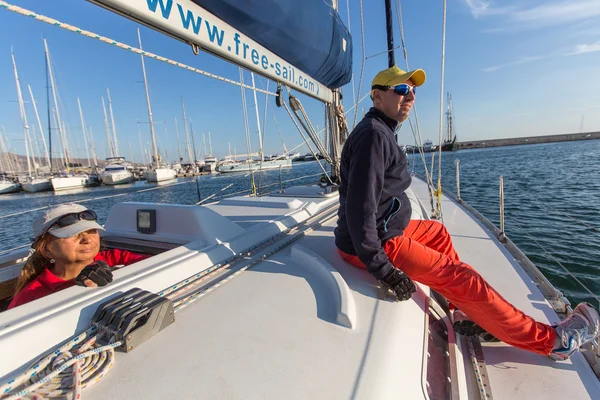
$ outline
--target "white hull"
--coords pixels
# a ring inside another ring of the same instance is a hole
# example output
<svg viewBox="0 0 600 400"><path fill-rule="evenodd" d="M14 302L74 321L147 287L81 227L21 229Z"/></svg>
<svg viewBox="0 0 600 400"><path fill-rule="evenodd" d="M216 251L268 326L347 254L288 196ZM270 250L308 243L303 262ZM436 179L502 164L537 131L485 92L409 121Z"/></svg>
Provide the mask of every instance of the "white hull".
<svg viewBox="0 0 600 400"><path fill-rule="evenodd" d="M22 187L24 191L32 193L39 192L48 191L52 190L52 184L50 178L35 178L37 179L32 179L22 183Z"/></svg>
<svg viewBox="0 0 600 400"><path fill-rule="evenodd" d="M221 173L249 172L252 170L256 171L259 170L264 170L277 169L281 167L285 168L292 167L292 161L289 159L285 159L281 160L264 161L261 166L261 162L243 163L233 165L225 165L219 166L215 169Z"/></svg>
<svg viewBox="0 0 600 400"><path fill-rule="evenodd" d="M72 177L59 177L51 179L52 186L54 191L58 191L79 188L94 186L97 186L99 182L87 176L74 176Z"/></svg>
<svg viewBox="0 0 600 400"><path fill-rule="evenodd" d="M4 194L13 193L17 192L21 190L21 186L19 183L7 182L0 182L0 194Z"/></svg>
<svg viewBox="0 0 600 400"><path fill-rule="evenodd" d="M176 171L172 169L168 168L158 168L160 169L150 170L146 171L146 178L148 182L161 182L171 180L176 178Z"/></svg>
<svg viewBox="0 0 600 400"><path fill-rule="evenodd" d="M102 183L106 185L117 185L130 183L134 181L134 177L132 173L128 171L121 171L117 172L111 173L106 173L102 175Z"/></svg>

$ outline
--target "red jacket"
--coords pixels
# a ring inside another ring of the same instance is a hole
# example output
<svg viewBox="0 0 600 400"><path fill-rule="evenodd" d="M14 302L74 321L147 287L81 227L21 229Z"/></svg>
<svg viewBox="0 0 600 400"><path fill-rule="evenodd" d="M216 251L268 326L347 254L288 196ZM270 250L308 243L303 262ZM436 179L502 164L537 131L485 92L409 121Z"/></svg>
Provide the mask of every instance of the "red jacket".
<svg viewBox="0 0 600 400"><path fill-rule="evenodd" d="M13 298L8 307L10 309L29 302L70 287L74 285L74 279L68 280L63 280L52 273L47 266L43 272L30 282L20 291ZM94 258L95 261L101 260L106 262L109 266L113 267L117 265L129 265L150 257L150 255L133 253L125 250L115 249L99 252Z"/></svg>

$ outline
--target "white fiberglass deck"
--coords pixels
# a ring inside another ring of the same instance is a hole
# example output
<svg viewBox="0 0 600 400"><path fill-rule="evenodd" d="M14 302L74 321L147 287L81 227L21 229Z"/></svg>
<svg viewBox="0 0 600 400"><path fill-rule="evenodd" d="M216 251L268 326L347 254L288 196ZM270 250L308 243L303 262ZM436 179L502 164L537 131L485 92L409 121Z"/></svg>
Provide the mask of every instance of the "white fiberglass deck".
<svg viewBox="0 0 600 400"><path fill-rule="evenodd" d="M196 223L215 226L213 231L200 227L193 241L115 272L115 281L107 287L92 289L73 287L3 314L0 329L0 375L4 375L69 336L86 328L97 305L109 296L136 287L157 292L285 229L307 220L323 209L332 217L296 241L177 313L176 322L128 354L118 353L115 365L99 383L84 391L84 397L92 399L187 398L232 399L350 399L426 399L427 376L424 370L427 302L430 290L422 285L410 301L395 303L377 299L376 281L365 271L355 268L342 261L334 248L333 231L336 225L336 196L308 197L305 189L297 189L298 197L235 198L192 210ZM583 399L600 397L600 384L581 356L561 363L501 344L483 345L494 399ZM556 322L557 317L534 285L518 265L507 260L507 255L478 223L452 202L444 201L445 222L452 235L461 258L475 267L501 294L538 319ZM109 216L106 229L126 238L128 219L135 220L134 210L149 204L124 204L112 223ZM464 372L471 366L466 362L459 367L459 399L469 399ZM411 187L424 204L428 203L424 184L416 179ZM163 216L159 208L157 222L181 226L181 217ZM190 232L168 238L171 243L185 243L185 235L192 236L193 226L188 222ZM414 201L413 218L423 218L423 211ZM186 213L186 206L172 206L171 213Z"/></svg>
<svg viewBox="0 0 600 400"><path fill-rule="evenodd" d="M577 354L568 361L556 362L547 357L541 356L500 343L484 343L483 348L494 399L600 399L600 383L581 354ZM477 270L501 295L518 308L539 321L551 324L558 323L559 318L533 281L508 252L474 219L470 218L463 208L445 197L442 202L444 217L444 223L451 235L456 249L461 259ZM423 204L428 204L427 187L424 182L414 179L411 188Z"/></svg>

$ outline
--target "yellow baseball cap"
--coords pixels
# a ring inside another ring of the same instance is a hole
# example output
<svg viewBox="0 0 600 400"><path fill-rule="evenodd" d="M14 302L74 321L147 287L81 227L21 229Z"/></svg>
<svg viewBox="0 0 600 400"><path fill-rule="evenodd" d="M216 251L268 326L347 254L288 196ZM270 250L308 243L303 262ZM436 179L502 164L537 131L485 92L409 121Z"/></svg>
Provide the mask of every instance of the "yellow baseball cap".
<svg viewBox="0 0 600 400"><path fill-rule="evenodd" d="M387 69L380 71L374 78L372 82L372 87L377 85L384 86L394 86L407 81L411 79L415 86L420 86L424 84L426 80L426 73L421 69L406 72L395 65Z"/></svg>

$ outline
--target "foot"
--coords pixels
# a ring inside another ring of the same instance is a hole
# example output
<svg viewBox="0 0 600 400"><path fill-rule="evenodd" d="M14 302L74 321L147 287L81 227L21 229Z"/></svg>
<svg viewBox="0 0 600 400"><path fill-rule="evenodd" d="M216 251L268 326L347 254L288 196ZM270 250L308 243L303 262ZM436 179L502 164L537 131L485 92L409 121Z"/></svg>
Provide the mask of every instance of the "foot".
<svg viewBox="0 0 600 400"><path fill-rule="evenodd" d="M458 309L455 309L453 313L454 325L453 323L454 330L457 334L465 336L478 336L482 341L487 342L498 342L499 340L484 329L471 320L469 318L465 313Z"/></svg>
<svg viewBox="0 0 600 400"><path fill-rule="evenodd" d="M593 306L588 303L580 303L569 316L555 327L558 337L561 343L561 347L553 350L550 357L556 360L566 360L584 345L598 338L600 331L600 317L598 312Z"/></svg>

